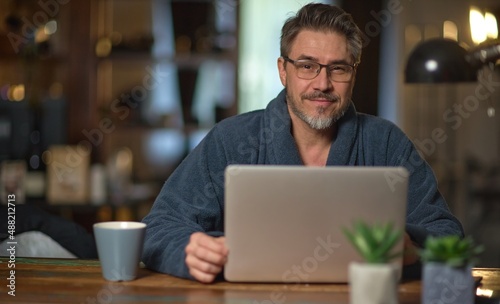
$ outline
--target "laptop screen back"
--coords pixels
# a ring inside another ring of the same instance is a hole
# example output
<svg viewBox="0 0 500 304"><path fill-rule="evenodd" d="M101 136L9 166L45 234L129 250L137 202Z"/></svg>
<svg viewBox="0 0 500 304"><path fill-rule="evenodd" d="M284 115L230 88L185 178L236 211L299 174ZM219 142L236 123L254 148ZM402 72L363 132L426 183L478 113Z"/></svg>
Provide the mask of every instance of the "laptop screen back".
<svg viewBox="0 0 500 304"><path fill-rule="evenodd" d="M343 228L351 228L354 221L363 220L370 224L391 222L404 232L407 200L408 174L406 169L399 167L323 167L288 166L232 165L227 167L225 177L225 229L226 243L229 249L229 258L224 270L225 280L239 282L273 282L296 283L319 282L348 282L348 263L362 260L343 234ZM400 267L402 259L398 258L393 262ZM402 250L402 240L394 251Z"/></svg>

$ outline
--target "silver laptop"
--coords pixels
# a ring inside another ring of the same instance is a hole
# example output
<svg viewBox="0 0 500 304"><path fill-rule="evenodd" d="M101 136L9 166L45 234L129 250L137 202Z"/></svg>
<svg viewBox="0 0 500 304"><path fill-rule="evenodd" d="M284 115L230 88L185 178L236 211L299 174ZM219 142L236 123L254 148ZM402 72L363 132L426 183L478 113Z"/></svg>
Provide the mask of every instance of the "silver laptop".
<svg viewBox="0 0 500 304"><path fill-rule="evenodd" d="M295 283L322 282L339 283L348 281L348 264L352 261L363 261L347 239L342 231L344 227L351 228L355 220L363 220L369 223L384 223L390 221L398 228L404 230L406 217L408 178L407 169L400 167L317 167L295 166L230 165L225 169L225 233L229 254L228 260L224 270L225 279L234 282L272 282ZM401 268L402 257L393 262ZM400 241L396 250L402 250L404 242Z"/></svg>

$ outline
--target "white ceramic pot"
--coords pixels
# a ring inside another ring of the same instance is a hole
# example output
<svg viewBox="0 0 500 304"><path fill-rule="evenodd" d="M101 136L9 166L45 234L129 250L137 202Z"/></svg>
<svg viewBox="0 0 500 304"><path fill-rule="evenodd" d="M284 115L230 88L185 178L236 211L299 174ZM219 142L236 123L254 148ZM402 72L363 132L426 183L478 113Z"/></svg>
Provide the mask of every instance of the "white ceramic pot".
<svg viewBox="0 0 500 304"><path fill-rule="evenodd" d="M394 264L372 264L352 262L349 266L350 304L398 304L398 292L399 270Z"/></svg>
<svg viewBox="0 0 500 304"><path fill-rule="evenodd" d="M429 262L424 264L423 268L422 285L422 304L473 304L475 295L475 286L471 267L454 268L442 263Z"/></svg>

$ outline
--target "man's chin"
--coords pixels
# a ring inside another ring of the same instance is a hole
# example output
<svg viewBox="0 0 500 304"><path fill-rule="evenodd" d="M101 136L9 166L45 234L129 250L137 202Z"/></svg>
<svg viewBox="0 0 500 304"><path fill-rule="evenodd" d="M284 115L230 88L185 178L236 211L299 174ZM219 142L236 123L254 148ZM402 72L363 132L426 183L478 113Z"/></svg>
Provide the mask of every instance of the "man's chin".
<svg viewBox="0 0 500 304"><path fill-rule="evenodd" d="M309 117L305 122L313 129L318 130L324 130L329 128L333 126L335 122L332 117L312 117L314 118Z"/></svg>

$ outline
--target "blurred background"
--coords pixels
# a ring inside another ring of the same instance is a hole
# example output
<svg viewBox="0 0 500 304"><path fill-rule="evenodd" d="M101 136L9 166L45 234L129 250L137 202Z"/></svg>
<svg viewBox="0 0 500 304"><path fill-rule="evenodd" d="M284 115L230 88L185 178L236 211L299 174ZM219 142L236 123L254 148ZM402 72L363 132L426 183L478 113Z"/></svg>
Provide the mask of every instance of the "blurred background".
<svg viewBox="0 0 500 304"><path fill-rule="evenodd" d="M279 36L282 23L308 1L296 0L20 0L0 0L0 198L5 205L9 193L16 193L16 204L32 204L81 224L89 230L94 222L105 220L140 220L147 212L164 181L186 155L218 121L236 114L262 108L282 90L275 63L279 55ZM438 37L452 39L468 50L487 40L497 39L500 4L497 0L357 0L325 1L342 7L352 14L365 36L362 61L358 71L353 99L358 111L380 116L393 121L407 133L436 172L440 188L452 210L462 221L467 233L487 246L480 263L485 266L500 267L500 241L493 236L500 227L500 126L498 109L500 100L500 76L498 64L491 64L480 71L479 82L444 84L405 84L404 73L409 54L422 41Z"/></svg>

